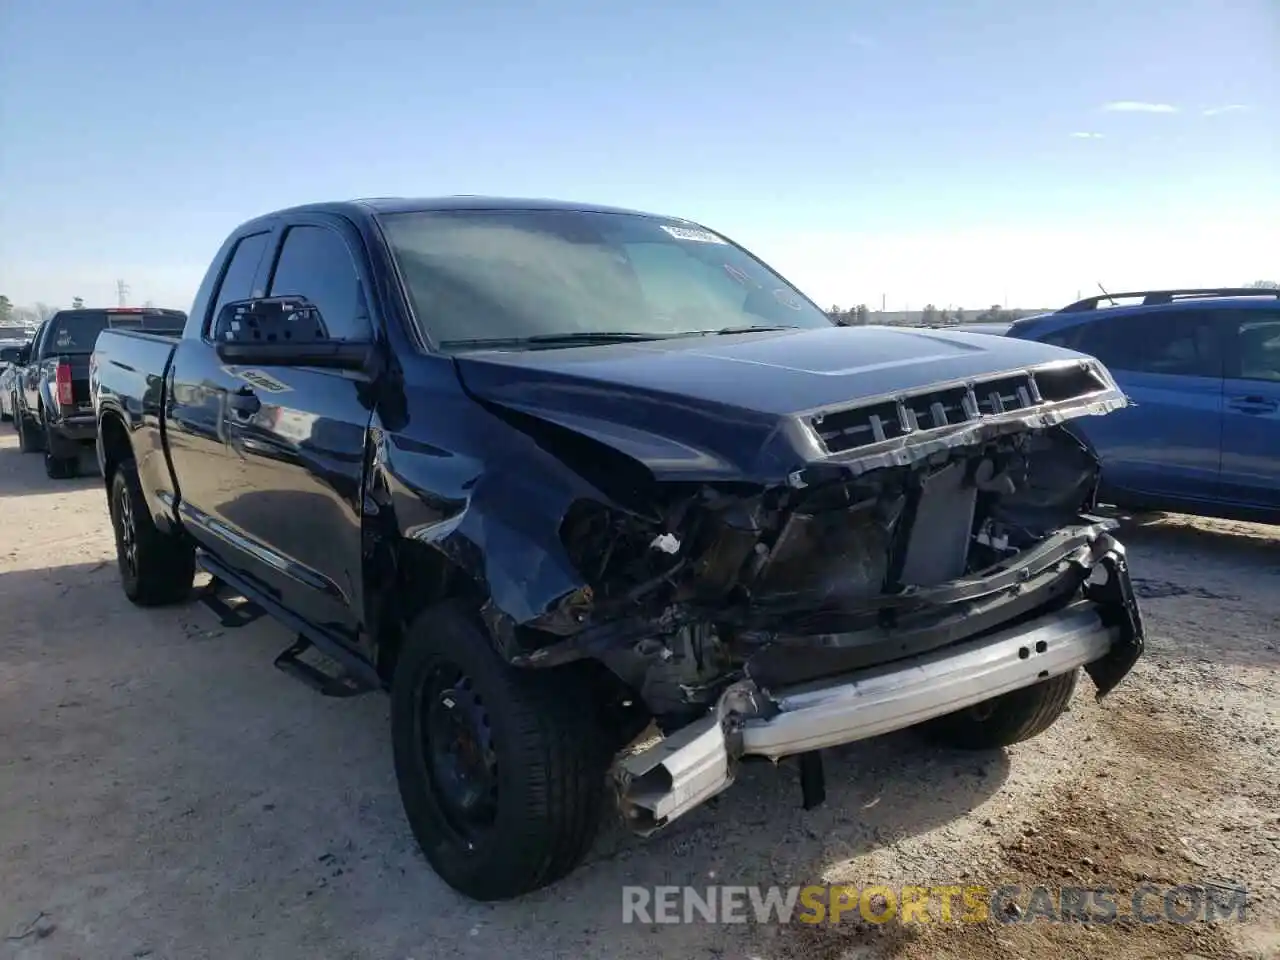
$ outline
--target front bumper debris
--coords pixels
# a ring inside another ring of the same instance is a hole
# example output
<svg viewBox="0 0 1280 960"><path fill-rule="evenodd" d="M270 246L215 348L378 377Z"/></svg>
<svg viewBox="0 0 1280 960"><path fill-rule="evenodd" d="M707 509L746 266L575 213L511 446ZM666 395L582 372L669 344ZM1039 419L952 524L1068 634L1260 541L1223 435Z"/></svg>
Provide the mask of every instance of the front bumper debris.
<svg viewBox="0 0 1280 960"><path fill-rule="evenodd" d="M729 686L709 714L651 747L621 760L613 770L620 808L634 831L643 835L655 831L731 785L738 757L755 756L778 760L899 730L1084 667L1097 684L1099 698L1114 688L1142 654L1143 627L1120 546L1098 563L1106 579L1096 576L1081 599L1060 610L986 636L877 667L791 688L765 692L748 678Z"/></svg>

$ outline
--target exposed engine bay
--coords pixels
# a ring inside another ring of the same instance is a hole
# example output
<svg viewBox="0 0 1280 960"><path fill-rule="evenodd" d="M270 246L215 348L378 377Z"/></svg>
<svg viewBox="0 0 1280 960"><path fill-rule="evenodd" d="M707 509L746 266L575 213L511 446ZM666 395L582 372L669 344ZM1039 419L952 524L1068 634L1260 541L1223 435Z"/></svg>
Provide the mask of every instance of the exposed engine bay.
<svg viewBox="0 0 1280 960"><path fill-rule="evenodd" d="M1010 434L979 446L948 451L920 464L874 470L853 480L742 496L707 486L673 502L660 519L614 514L593 504L579 504L565 520L563 535L571 556L589 578L590 594L580 599L607 638L630 622L645 633L633 643L583 644L640 693L655 716L676 718L702 712L724 686L745 671L764 684L793 683L907 655L979 632L984 622L998 622L1076 595L1088 570L1071 575L1063 560L1101 530L1098 519L1085 517L1099 475L1096 460L1071 434L1056 426L1044 431ZM1006 599L995 618L988 609L995 596ZM1054 546L1037 560L1037 547Z"/></svg>
<svg viewBox="0 0 1280 960"><path fill-rule="evenodd" d="M1106 534L1110 524L1089 515L1099 475L1098 459L1055 417L1026 417L1111 386L1093 368L1072 366L1049 377L995 380L986 394L967 389L935 390L924 397L809 418L825 449L841 459L814 464L780 486L656 484L628 498L642 507L628 511L585 500L574 504L561 523L561 542L587 584L564 601L556 614L523 626L521 665L551 665L586 657L601 661L639 697L664 729L675 729L706 712L729 685L745 677L768 690L918 655L1069 604L1086 593L1092 568L1104 553L1119 546ZM900 435L941 433L957 423L979 425L904 457L894 447Z"/></svg>
<svg viewBox="0 0 1280 960"><path fill-rule="evenodd" d="M670 379L660 364L622 390L614 380L548 381L535 388L507 389L493 372L515 360L475 365L466 380L496 415L532 439L513 472L485 474L501 483L469 497L502 509L469 510L446 528L443 544L465 560L464 544L484 545L482 620L505 661L521 668L556 668L576 663L605 711L600 720L619 745L612 771L620 811L635 832L656 831L733 783L738 759L798 759L805 808L823 802L821 750L908 727L967 729L978 743L1007 745L1046 729L1065 709L1080 670L1090 676L1100 699L1120 683L1144 650L1143 626L1122 546L1111 534L1116 524L1093 514L1102 465L1069 421L1121 409L1129 400L1094 358L1048 359L1030 366L923 384L900 370L921 368L922 359L891 353L851 368L858 381L907 387L841 401L806 379L824 375L815 361L799 372L809 393L825 405L792 411L785 396L719 403L720 389L651 390L648 382ZM583 413L583 395L597 398L603 408ZM637 741L652 721L662 736ZM829 364L832 377L846 377L851 369ZM544 472L525 483L535 462Z"/></svg>

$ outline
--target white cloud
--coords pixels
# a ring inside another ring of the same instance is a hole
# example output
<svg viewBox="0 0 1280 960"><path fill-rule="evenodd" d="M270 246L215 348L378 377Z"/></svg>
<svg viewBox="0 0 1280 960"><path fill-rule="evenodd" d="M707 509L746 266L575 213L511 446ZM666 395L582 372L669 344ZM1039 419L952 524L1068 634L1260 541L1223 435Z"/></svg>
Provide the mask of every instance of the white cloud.
<svg viewBox="0 0 1280 960"><path fill-rule="evenodd" d="M1082 139L1104 139L1104 134L1096 132L1077 131L1070 134L1071 138Z"/></svg>
<svg viewBox="0 0 1280 960"><path fill-rule="evenodd" d="M1103 105L1102 110L1110 112L1126 112L1159 113L1165 114L1178 112L1178 107L1169 104L1139 101L1122 100L1109 102Z"/></svg>
<svg viewBox="0 0 1280 960"><path fill-rule="evenodd" d="M851 44L859 48L868 49L876 46L876 41L868 35L860 33L853 33L849 35L849 40Z"/></svg>
<svg viewBox="0 0 1280 960"><path fill-rule="evenodd" d="M1203 115L1209 117L1230 113L1247 112L1252 108L1245 104L1234 103L1205 109Z"/></svg>

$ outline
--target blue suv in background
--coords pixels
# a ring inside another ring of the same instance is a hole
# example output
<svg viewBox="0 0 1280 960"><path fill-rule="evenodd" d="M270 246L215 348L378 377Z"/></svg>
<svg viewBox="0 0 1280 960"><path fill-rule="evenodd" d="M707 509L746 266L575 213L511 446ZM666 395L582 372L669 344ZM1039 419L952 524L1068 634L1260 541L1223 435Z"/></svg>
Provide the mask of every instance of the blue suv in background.
<svg viewBox="0 0 1280 960"><path fill-rule="evenodd" d="M1057 311L1017 320L1005 329L1005 335L1059 345L1098 357L1108 368L1134 404L1107 417L1085 418L1071 427L1097 451L1104 465L1100 501L1132 510L1162 510L1280 524L1280 290L1246 288L1153 291L1110 294L1086 298Z"/></svg>

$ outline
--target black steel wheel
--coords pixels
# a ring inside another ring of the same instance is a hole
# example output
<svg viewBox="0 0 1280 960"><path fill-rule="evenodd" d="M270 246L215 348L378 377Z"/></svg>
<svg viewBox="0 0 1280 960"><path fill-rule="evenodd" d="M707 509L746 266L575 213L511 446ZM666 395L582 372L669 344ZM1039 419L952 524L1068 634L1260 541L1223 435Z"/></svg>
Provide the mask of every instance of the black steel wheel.
<svg viewBox="0 0 1280 960"><path fill-rule="evenodd" d="M495 827L498 807L498 764L490 718L480 695L470 678L455 666L442 662L425 678L417 700L417 727L434 794L442 814L463 842L473 846Z"/></svg>
<svg viewBox="0 0 1280 960"><path fill-rule="evenodd" d="M554 883L576 867L589 851L605 806L605 774L613 755L611 740L598 720L593 692L577 671L512 668L499 657L472 610L451 602L424 612L408 629L396 665L391 692L392 735L398 785L408 822L426 858L442 879L464 895L486 901L510 899Z"/></svg>

